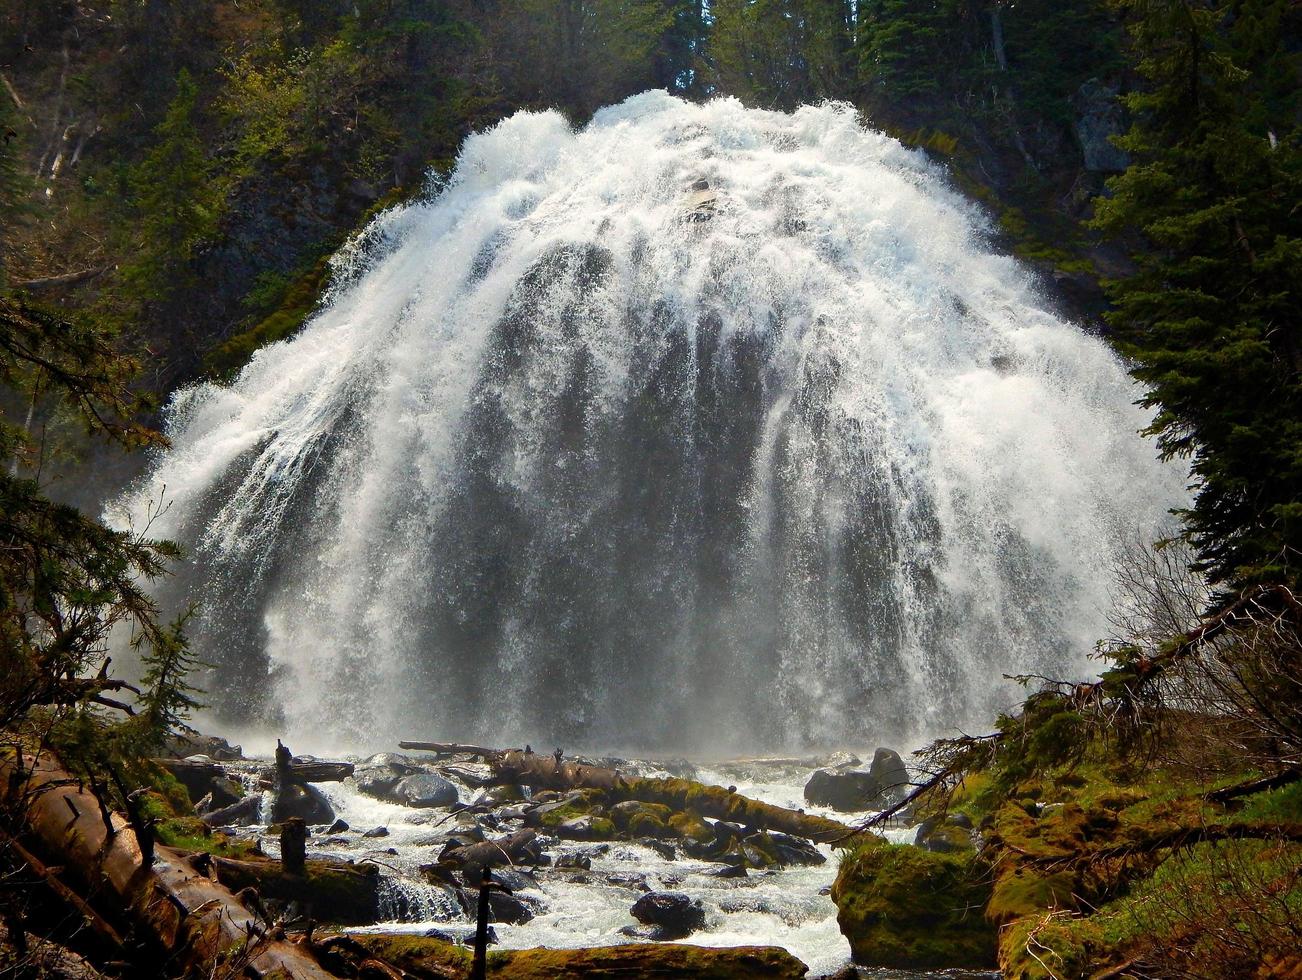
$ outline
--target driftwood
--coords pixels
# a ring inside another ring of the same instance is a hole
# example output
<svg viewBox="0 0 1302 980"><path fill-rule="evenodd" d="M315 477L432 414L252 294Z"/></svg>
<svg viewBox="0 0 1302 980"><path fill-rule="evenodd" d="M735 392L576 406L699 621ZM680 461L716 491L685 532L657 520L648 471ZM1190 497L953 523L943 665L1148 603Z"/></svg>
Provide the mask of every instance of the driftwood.
<svg viewBox="0 0 1302 980"><path fill-rule="evenodd" d="M539 848L535 842L538 835L534 830L526 829L502 838L467 845L447 847L440 855L438 864L454 865L470 876L472 880L476 879L484 867L530 863L537 858Z"/></svg>
<svg viewBox="0 0 1302 980"><path fill-rule="evenodd" d="M207 825L211 827L254 824L258 822L261 814L262 800L260 796L247 796L236 803L229 806L201 814L200 819Z"/></svg>
<svg viewBox="0 0 1302 980"><path fill-rule="evenodd" d="M292 781L302 783L340 782L352 776L355 770L354 763L311 760L294 760L289 764L288 771Z"/></svg>
<svg viewBox="0 0 1302 980"><path fill-rule="evenodd" d="M425 751L432 752L442 755L456 755L460 754L476 756L488 759L502 754L502 750L495 749L479 746L453 743L411 741L401 741L398 746L404 750Z"/></svg>
<svg viewBox="0 0 1302 980"><path fill-rule="evenodd" d="M593 789L605 792L615 803L627 800L666 805L675 810L692 810L705 817L739 823L760 830L777 831L821 843L840 843L855 833L852 828L838 821L757 801L723 788L685 779L628 777L614 769L587 765L581 762L566 762L556 756L510 750L489 759L497 780L501 784L518 784L556 790Z"/></svg>
<svg viewBox="0 0 1302 980"><path fill-rule="evenodd" d="M301 980L328 980L331 976L305 949L267 935L262 923L226 888L196 871L184 851L158 845L152 866L145 864L133 830L121 815L111 814L109 828L101 818L99 801L48 754L40 754L27 770L12 758L0 759L0 783L11 802L25 805L27 829L43 853L66 867L64 876L79 881L88 896L111 901L114 909L129 920L138 936L148 936L175 965L207 976L231 949L243 949L248 957L248 975L263 977L277 974Z"/></svg>

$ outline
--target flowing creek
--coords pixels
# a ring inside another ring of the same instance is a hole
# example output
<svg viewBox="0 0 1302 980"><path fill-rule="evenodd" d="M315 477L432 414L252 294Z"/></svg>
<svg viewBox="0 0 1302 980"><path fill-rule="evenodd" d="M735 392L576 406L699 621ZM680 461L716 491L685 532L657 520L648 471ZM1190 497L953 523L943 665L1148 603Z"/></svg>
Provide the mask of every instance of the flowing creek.
<svg viewBox="0 0 1302 980"><path fill-rule="evenodd" d="M708 946L776 945L785 948L809 965L811 978L833 973L849 963L849 946L837 927L835 906L827 893L836 875L837 857L829 846L818 847L828 860L822 865L753 872L743 879L718 877L721 864L678 855L672 861L648 846L631 842L577 842L550 838L545 850L553 865L533 869L517 894L535 913L531 921L516 925L494 923L499 948L576 948L645 941L620 931L637 925L629 909L645 891L677 891L701 900L706 910L706 927L679 941ZM440 933L461 940L473 935L473 923L447 888L424 881L418 868L434 861L455 818L448 808L412 808L363 795L350 780L318 786L349 830L329 835L324 826L315 827L308 843L309 856L373 862L381 868L381 913L388 921L357 931ZM762 801L856 824L872 812L844 813L806 803L802 790L812 771L808 766L747 761L690 767L692 777L709 784L735 786L738 793ZM687 764L677 761L662 769L657 762L631 762L620 766L646 776L684 775ZM277 840L263 824L234 830L238 836L259 838L268 854L277 855ZM863 976L883 978L990 976L982 974L864 971ZM461 803L470 803L481 790L457 779L455 765L442 773L457 784ZM554 864L564 856L588 856L591 870L560 870ZM898 843L913 842L914 828L898 824L885 828L885 836ZM382 826L386 835L369 839L362 834ZM501 834L519 828L518 822L503 822ZM263 816L271 809L268 791Z"/></svg>

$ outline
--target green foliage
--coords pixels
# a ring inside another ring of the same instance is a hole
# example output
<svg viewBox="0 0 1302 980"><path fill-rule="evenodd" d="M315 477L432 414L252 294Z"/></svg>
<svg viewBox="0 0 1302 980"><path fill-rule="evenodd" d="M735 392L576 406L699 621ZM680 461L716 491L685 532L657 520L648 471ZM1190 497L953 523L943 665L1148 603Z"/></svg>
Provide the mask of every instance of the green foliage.
<svg viewBox="0 0 1302 980"><path fill-rule="evenodd" d="M973 13L973 4L967 0L870 0L859 5L859 55L860 73L867 85L895 99L937 94L950 83L952 74L970 67L967 57L969 34L963 29Z"/></svg>
<svg viewBox="0 0 1302 980"><path fill-rule="evenodd" d="M1188 457L1198 489L1195 504L1183 516L1198 552L1200 567L1222 586L1295 579L1302 530L1302 348L1296 312L1302 270L1302 143L1297 106L1299 9L1285 0L1191 3L1180 0L1125 0L1145 88L1128 99L1136 124L1121 142L1136 162L1124 174L1109 181L1111 196L1098 202L1096 226L1118 235L1139 231L1152 246L1138 256L1139 272L1110 286L1116 310L1108 316L1123 350L1136 361L1135 376L1149 387L1144 402L1158 411L1150 429L1167 457Z"/></svg>
<svg viewBox="0 0 1302 980"><path fill-rule="evenodd" d="M156 143L130 174L135 207L140 216L139 228L141 239L138 258L122 272L125 284L143 301L161 301L196 284L192 262L201 246L215 235L226 204L225 182L217 180L197 123L198 86L185 69L177 76L176 93L164 118L155 131Z"/></svg>
<svg viewBox="0 0 1302 980"><path fill-rule="evenodd" d="M504 72L503 83L512 100L536 107L555 105L583 114L656 84L657 60L666 46L678 45L683 59L683 14L679 4L667 4L661 0L522 0L510 5L497 36L508 52L512 67Z"/></svg>
<svg viewBox="0 0 1302 980"><path fill-rule="evenodd" d="M711 4L712 30L709 54L712 82L721 89L755 104L790 109L801 103L844 96L851 73L850 64L852 13L848 4L837 0L716 0Z"/></svg>

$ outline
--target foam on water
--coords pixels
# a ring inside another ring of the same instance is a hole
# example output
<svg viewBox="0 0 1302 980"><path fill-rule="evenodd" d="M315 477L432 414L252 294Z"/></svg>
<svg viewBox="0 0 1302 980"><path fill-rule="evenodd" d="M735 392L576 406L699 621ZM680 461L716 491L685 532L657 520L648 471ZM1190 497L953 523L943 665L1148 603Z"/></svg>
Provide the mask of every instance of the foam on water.
<svg viewBox="0 0 1302 980"><path fill-rule="evenodd" d="M565 873L542 877L540 888L521 891L522 897L540 904L538 915L525 925L494 924L501 948L580 948L632 942L620 929L636 925L629 910L640 893L635 887L606 884L608 875L641 875L653 890L681 891L701 900L707 911L706 927L683 941L705 946L776 945L787 949L811 967L811 977L832 972L849 962L849 946L837 927L835 905L821 892L835 879L837 859L829 847L819 848L830 858L825 865L754 874L746 879L722 879L705 874L721 866L685 858L669 861L651 849L634 843L614 842L606 855L594 855L594 844L563 843L548 849L553 854L581 853L592 855L592 873L571 881ZM356 830L385 825L390 835L372 842L376 848L394 849L397 854L380 854L384 879L381 904L393 921L358 931L423 933L435 929L456 936L467 935L472 925L443 889L422 883L416 869L436 856L428 845L434 821L446 815L441 811L416 811L365 797L347 783L322 785L338 815ZM868 815L837 813L804 803L801 790L808 773L766 772L761 783L702 769L698 775L705 782L736 785L743 794L778 805L795 806L852 823ZM911 828L891 829L885 835L896 842L911 842L916 832ZM359 857L354 848L334 849L327 845L318 849L344 857Z"/></svg>
<svg viewBox="0 0 1302 980"><path fill-rule="evenodd" d="M262 349L231 385L203 384L174 396L167 415L171 446L111 519L140 526L160 495L171 503L149 530L189 546L195 561L160 594L167 603L202 602L192 633L199 657L214 665L207 699L229 725L265 724L297 746L377 745L411 734L470 741L720 751L861 741L869 729L917 740L960 724L980 726L1013 697L1002 673L1083 673L1108 600L1108 565L1123 538L1154 533L1184 496L1180 469L1155 463L1134 387L1110 349L1049 311L1023 267L991 250L986 219L923 155L863 126L849 106L829 104L780 115L721 100L698 106L650 92L603 111L578 132L556 113L521 113L466 141L451 181L429 199L384 213L336 262L338 277L324 307L294 339ZM718 196L712 220L686 222L684 196L702 179Z"/></svg>

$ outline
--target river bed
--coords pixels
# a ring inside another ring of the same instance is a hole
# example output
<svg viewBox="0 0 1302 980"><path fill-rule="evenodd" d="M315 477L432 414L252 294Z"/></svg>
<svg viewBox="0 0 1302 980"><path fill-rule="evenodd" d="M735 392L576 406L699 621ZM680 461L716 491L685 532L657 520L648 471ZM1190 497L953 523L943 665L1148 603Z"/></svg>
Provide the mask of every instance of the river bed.
<svg viewBox="0 0 1302 980"><path fill-rule="evenodd" d="M837 871L838 857L826 844L818 848L828 859L820 865L751 872L744 878L719 877L720 864L679 855L671 860L650 847L631 842L583 842L559 840L546 846L553 865L534 869L516 894L532 908L533 918L521 924L494 923L499 948L575 948L648 941L627 933L638 927L629 909L646 891L679 891L703 902L706 926L680 941L705 946L773 945L783 947L809 965L811 978L830 974L850 964L850 946L837 927L835 906L828 893ZM415 809L363 795L350 781L319 785L348 831L328 835L319 826L309 841L309 855L377 863L383 873L381 909L387 921L356 931L439 933L463 940L474 926L448 889L423 881L418 868L437 860L440 834L446 832L451 815L447 809ZM845 813L807 804L802 791L811 771L807 766L750 762L694 766L694 777L705 783L735 787L739 793L758 800L858 824L873 812ZM861 976L893 980L917 977L987 977L991 974L928 973L861 970ZM630 763L642 775L681 775L681 763L665 770L653 762ZM914 828L893 824L882 831L887 838L898 843L913 842ZM555 865L566 856L587 857L590 869L561 871ZM275 854L277 843L260 824L240 833L259 836L267 852ZM456 780L461 803L470 803L480 790ZM381 827L388 832L376 838L362 835Z"/></svg>

